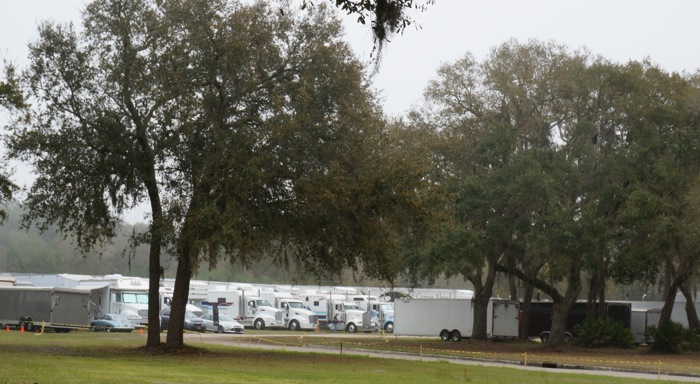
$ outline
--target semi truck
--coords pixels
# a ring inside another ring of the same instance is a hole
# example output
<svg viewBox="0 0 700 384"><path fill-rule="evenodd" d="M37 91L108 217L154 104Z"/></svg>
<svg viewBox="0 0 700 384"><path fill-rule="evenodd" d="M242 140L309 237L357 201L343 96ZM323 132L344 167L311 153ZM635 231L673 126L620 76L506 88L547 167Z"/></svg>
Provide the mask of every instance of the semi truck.
<svg viewBox="0 0 700 384"><path fill-rule="evenodd" d="M367 295L356 295L352 297L353 302L358 305L359 308L365 311L369 311L372 319L376 324L377 330L382 330L388 333L392 333L394 326L394 307L393 302L387 301L381 301L377 296Z"/></svg>
<svg viewBox="0 0 700 384"><path fill-rule="evenodd" d="M459 341L472 335L474 319L473 303L471 299L401 299L394 302L395 320L394 333L398 335L413 336L436 336L445 341ZM518 302L505 300L493 299L488 303L487 330L487 338L514 338L518 336Z"/></svg>
<svg viewBox="0 0 700 384"><path fill-rule="evenodd" d="M333 300L329 300L327 315L330 320L330 324L334 330L343 329L349 333L355 333L359 331L370 332L376 330L376 323L372 318L370 311L362 310L354 301Z"/></svg>
<svg viewBox="0 0 700 384"><path fill-rule="evenodd" d="M58 332L68 332L75 329L86 329L90 327L90 291L77 289L46 287L22 286L0 286L0 327L4 328L23 329L31 332L40 328L49 329Z"/></svg>
<svg viewBox="0 0 700 384"><path fill-rule="evenodd" d="M234 317L246 327L251 327L260 330L267 328L285 328L285 311L274 307L271 302L258 296L253 292L247 292L243 290L231 289L213 289L208 292L209 301L202 302L202 309L206 311L212 311L212 304L216 304L220 314L226 314Z"/></svg>
<svg viewBox="0 0 700 384"><path fill-rule="evenodd" d="M284 319L286 328L293 331L306 330L315 330L318 324L318 315L313 311L307 309L302 301L296 298L289 292L261 292L260 297L271 302L274 307L283 310L285 314Z"/></svg>

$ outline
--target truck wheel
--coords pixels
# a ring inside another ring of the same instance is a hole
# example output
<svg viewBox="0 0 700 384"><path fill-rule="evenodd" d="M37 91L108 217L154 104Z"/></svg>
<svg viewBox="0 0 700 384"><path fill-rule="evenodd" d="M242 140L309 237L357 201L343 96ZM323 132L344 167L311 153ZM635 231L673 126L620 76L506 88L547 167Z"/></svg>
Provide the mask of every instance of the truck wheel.
<svg viewBox="0 0 700 384"><path fill-rule="evenodd" d="M292 320L289 324L289 329L292 331L298 331L300 330L300 326L298 321L294 320Z"/></svg>
<svg viewBox="0 0 700 384"><path fill-rule="evenodd" d="M440 332L440 334L439 336L442 341L446 341L450 340L450 333L448 330L444 329Z"/></svg>
<svg viewBox="0 0 700 384"><path fill-rule="evenodd" d="M548 343L549 339L549 332L543 332L540 334L540 338L542 342L543 343Z"/></svg>
<svg viewBox="0 0 700 384"><path fill-rule="evenodd" d="M224 327L220 325L219 325L216 330L216 333L224 333Z"/></svg>
<svg viewBox="0 0 700 384"><path fill-rule="evenodd" d="M254 323L254 328L258 330L262 330L265 328L265 324L263 320L261 319L256 319Z"/></svg>
<svg viewBox="0 0 700 384"><path fill-rule="evenodd" d="M456 330L452 330L454 331L450 332L450 340L454 342L459 342L463 339L462 338L460 331Z"/></svg>
<svg viewBox="0 0 700 384"><path fill-rule="evenodd" d="M349 333L357 333L357 328L355 324L353 323L349 323L347 326L346 331Z"/></svg>
<svg viewBox="0 0 700 384"><path fill-rule="evenodd" d="M384 327L384 331L387 333L393 333L394 326L393 322L388 322L390 323L386 323Z"/></svg>

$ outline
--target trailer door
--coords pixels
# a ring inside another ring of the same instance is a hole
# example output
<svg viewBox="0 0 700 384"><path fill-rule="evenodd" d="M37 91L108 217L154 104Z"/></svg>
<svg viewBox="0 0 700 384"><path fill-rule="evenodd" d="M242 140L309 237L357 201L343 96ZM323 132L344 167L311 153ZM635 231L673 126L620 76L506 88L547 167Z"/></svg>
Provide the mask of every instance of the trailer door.
<svg viewBox="0 0 700 384"><path fill-rule="evenodd" d="M492 337L518 337L518 302L514 301L498 300L492 300Z"/></svg>

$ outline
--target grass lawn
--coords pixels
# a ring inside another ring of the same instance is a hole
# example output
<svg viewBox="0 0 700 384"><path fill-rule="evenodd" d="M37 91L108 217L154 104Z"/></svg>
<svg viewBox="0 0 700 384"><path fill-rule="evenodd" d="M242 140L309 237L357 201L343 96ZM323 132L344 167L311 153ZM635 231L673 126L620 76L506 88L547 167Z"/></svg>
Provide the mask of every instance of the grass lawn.
<svg viewBox="0 0 700 384"><path fill-rule="evenodd" d="M224 345L187 343L191 347L175 353L164 354L150 353L142 349L147 335L108 333L73 332L66 334L47 333L42 335L13 331L0 333L0 383L273 383L418 383L422 384L465 383L614 383L638 383L639 380L616 379L600 376L564 374L508 368L491 368L461 365L444 362L423 362L329 354L301 353L252 349Z"/></svg>

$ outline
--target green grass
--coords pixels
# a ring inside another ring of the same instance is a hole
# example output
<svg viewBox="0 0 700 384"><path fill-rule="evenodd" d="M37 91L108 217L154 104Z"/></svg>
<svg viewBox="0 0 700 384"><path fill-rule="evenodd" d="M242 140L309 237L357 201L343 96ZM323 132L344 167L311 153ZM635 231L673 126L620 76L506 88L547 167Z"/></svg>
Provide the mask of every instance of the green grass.
<svg viewBox="0 0 700 384"><path fill-rule="evenodd" d="M67 334L37 334L14 332L0 332L0 383L7 383L271 383L418 383L422 384L465 383L610 383L638 383L639 380L612 379L608 377L551 373L510 368L491 368L453 364L445 362L423 362L372 358L334 354L299 353L242 348L211 344L191 343L187 346L196 347L180 353L158 354L147 353L142 347L145 343L145 335L129 334L74 332Z"/></svg>

